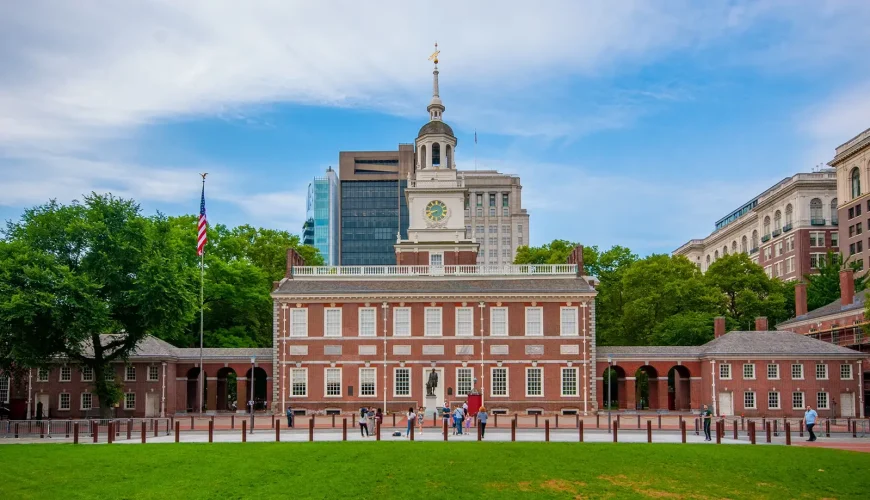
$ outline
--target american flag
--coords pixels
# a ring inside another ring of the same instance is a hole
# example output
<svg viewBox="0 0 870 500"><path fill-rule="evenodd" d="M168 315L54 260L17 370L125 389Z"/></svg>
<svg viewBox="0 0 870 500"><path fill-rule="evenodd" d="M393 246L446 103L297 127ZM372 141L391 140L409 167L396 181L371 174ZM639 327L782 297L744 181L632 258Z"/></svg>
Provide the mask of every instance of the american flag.
<svg viewBox="0 0 870 500"><path fill-rule="evenodd" d="M200 213L198 224L197 253L198 257L204 255L204 248L207 242L207 222L204 193L204 182L203 184L201 200Z"/></svg>
<svg viewBox="0 0 870 500"><path fill-rule="evenodd" d="M474 142L476 145L478 141L477 140L477 134L475 129L474 134Z"/></svg>

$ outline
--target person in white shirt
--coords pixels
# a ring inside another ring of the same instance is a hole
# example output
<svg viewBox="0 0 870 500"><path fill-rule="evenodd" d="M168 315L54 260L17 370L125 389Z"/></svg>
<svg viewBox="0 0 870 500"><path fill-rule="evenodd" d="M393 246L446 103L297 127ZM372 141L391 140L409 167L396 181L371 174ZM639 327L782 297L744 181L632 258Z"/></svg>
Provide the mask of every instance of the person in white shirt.
<svg viewBox="0 0 870 500"><path fill-rule="evenodd" d="M413 407L410 407L407 414L407 426L406 437L410 438L411 433L413 432L414 426L415 421L417 416L415 412Z"/></svg>

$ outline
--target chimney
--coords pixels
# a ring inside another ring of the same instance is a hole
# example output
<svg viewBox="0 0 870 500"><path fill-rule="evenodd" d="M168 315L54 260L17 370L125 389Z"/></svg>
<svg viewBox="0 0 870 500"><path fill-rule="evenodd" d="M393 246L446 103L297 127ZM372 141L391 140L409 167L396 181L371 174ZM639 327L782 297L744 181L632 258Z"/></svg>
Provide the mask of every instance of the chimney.
<svg viewBox="0 0 870 500"><path fill-rule="evenodd" d="M305 266L305 261L301 256L293 247L287 249L287 256L285 278L292 278L293 267L301 266Z"/></svg>
<svg viewBox="0 0 870 500"><path fill-rule="evenodd" d="M583 245L577 245L572 251L567 260L567 264L577 264L577 276L583 277L584 273L583 252Z"/></svg>
<svg viewBox="0 0 870 500"><path fill-rule="evenodd" d="M755 331L768 331L768 322L766 317L757 317L755 320Z"/></svg>
<svg viewBox="0 0 870 500"><path fill-rule="evenodd" d="M795 286L795 304L796 316L800 316L804 315L808 312L807 307L807 287L806 283L802 282L798 282Z"/></svg>
<svg viewBox="0 0 870 500"><path fill-rule="evenodd" d="M854 279L854 271L851 269L845 269L840 271L840 281L841 305L845 306L853 304L854 299L855 290Z"/></svg>
<svg viewBox="0 0 870 500"><path fill-rule="evenodd" d="M726 333L726 322L725 317L720 316L714 319L714 338L718 338L722 336Z"/></svg>

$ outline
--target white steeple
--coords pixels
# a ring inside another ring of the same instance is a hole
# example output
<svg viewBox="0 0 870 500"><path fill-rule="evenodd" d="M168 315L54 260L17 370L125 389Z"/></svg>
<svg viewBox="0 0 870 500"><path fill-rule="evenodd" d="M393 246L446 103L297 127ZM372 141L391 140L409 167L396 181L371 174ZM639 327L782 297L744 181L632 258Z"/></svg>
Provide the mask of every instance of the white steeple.
<svg viewBox="0 0 870 500"><path fill-rule="evenodd" d="M441 121L441 116L445 108L443 105L439 95L439 82L438 77L439 73L437 63L438 65L438 56L440 52L437 48L437 43L435 43L435 51L430 58L434 63L433 78L433 94L432 99L427 108L430 114L430 121Z"/></svg>

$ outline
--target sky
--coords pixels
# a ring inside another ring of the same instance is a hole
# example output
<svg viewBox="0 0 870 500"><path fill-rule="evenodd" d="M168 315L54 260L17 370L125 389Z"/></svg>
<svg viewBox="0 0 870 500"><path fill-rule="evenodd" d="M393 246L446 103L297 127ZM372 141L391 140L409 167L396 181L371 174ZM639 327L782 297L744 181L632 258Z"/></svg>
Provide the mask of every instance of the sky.
<svg viewBox="0 0 870 500"><path fill-rule="evenodd" d="M373 1L217 0L0 1L0 220L17 220L24 209L55 199L65 204L95 190L137 200L147 215L158 211L172 215L199 212L200 172L208 172L206 195L210 223L245 224L301 232L308 183L329 166L337 167L339 151L396 149L399 143L411 143L426 120L432 85L430 54L438 42L441 97L446 107L444 118L457 134L456 160L460 169L489 168L521 176L533 246L558 238L606 248L619 243L642 255L672 251L689 239L707 236L716 221L781 179L831 161L836 147L870 126L870 67L863 58L870 43L870 2L863 0L740 0L476 1Z"/></svg>

